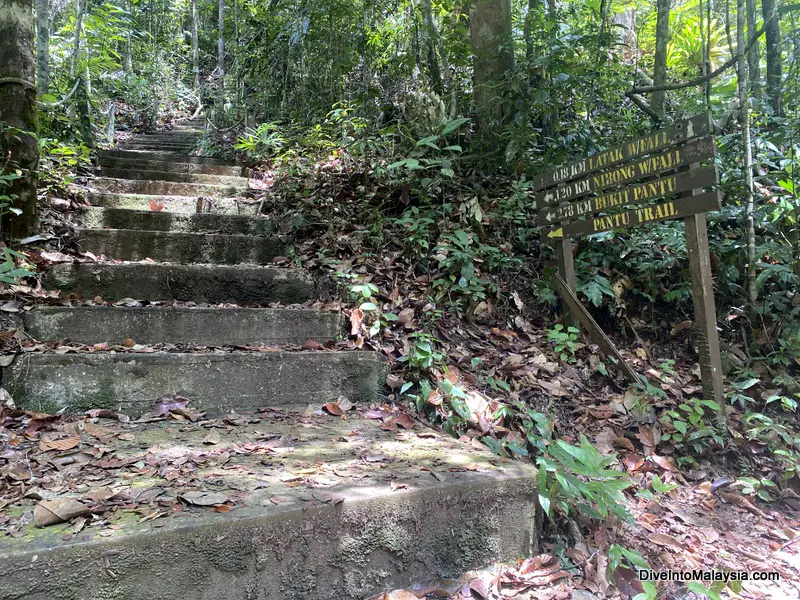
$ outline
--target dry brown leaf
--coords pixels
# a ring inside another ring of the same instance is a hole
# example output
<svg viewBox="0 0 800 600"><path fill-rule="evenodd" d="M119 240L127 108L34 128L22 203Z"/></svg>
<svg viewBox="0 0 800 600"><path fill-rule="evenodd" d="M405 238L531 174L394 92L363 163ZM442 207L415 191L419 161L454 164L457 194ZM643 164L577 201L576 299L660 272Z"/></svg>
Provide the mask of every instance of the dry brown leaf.
<svg viewBox="0 0 800 600"><path fill-rule="evenodd" d="M40 528L55 524L69 521L73 518L90 513L89 507L74 499L70 498L59 498L52 500L43 500L38 503L34 509L34 522L36 526Z"/></svg>
<svg viewBox="0 0 800 600"><path fill-rule="evenodd" d="M407 414L401 413L394 418L394 422L399 426L407 430L413 429L416 424Z"/></svg>
<svg viewBox="0 0 800 600"><path fill-rule="evenodd" d="M355 406L347 397L343 396L339 396L336 402L339 408L343 413L351 410Z"/></svg>
<svg viewBox="0 0 800 600"><path fill-rule="evenodd" d="M394 591L385 593L381 600L418 600L418 596L413 593L406 590L396 590Z"/></svg>
<svg viewBox="0 0 800 600"><path fill-rule="evenodd" d="M360 333L363 321L364 316L363 311L359 308L357 308L352 311L350 316L351 328L350 335L356 336Z"/></svg>
<svg viewBox="0 0 800 600"><path fill-rule="evenodd" d="M588 409L589 414L596 419L610 419L613 415L613 409L608 405L603 406L593 407Z"/></svg>
<svg viewBox="0 0 800 600"><path fill-rule="evenodd" d="M110 440L115 433L109 429L93 423L90 421L85 421L83 424L83 429L88 435L104 442Z"/></svg>
<svg viewBox="0 0 800 600"><path fill-rule="evenodd" d="M226 494L218 492L212 492L195 491L185 493L179 496L180 499L190 504L198 506L212 506L224 504L230 501L230 498Z"/></svg>
<svg viewBox="0 0 800 600"><path fill-rule="evenodd" d="M678 472L677 468L672 462L669 458L659 456L654 454L649 457L650 459L663 469L672 472Z"/></svg>
<svg viewBox="0 0 800 600"><path fill-rule="evenodd" d="M654 533L647 537L652 543L663 546L669 547L678 551L684 550L684 545L674 537L668 534L658 533Z"/></svg>
<svg viewBox="0 0 800 600"><path fill-rule="evenodd" d="M337 402L330 402L323 405L323 408L330 414L334 416L342 416L342 410Z"/></svg>
<svg viewBox="0 0 800 600"><path fill-rule="evenodd" d="M203 440L203 444L214 445L221 443L221 437L219 431L215 430L210 430Z"/></svg>
<svg viewBox="0 0 800 600"><path fill-rule="evenodd" d="M311 338L308 338L301 347L305 350L313 350L317 351L325 349L325 346L319 342Z"/></svg>
<svg viewBox="0 0 800 600"><path fill-rule="evenodd" d="M65 438L54 440L48 440L42 439L39 443L39 449L42 451L52 451L50 450L65 451L77 447L81 441L80 435L75 437Z"/></svg>
<svg viewBox="0 0 800 600"><path fill-rule="evenodd" d="M413 321L415 312L413 308L408 308L401 310L398 314L398 321L405 325L409 324Z"/></svg>
<svg viewBox="0 0 800 600"><path fill-rule="evenodd" d="M635 449L631 441L625 437L620 436L616 438L614 442L614 446L619 449L626 450L634 453Z"/></svg>

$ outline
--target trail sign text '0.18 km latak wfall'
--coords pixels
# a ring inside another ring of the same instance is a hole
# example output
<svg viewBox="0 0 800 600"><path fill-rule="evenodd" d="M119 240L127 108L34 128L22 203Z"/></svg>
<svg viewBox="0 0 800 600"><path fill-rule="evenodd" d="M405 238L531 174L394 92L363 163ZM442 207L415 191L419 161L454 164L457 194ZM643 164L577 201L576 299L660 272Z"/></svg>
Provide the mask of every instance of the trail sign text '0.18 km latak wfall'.
<svg viewBox="0 0 800 600"><path fill-rule="evenodd" d="M572 249L572 239L608 231L637 227L660 221L683 218L685 222L695 311L695 328L697 332L704 396L720 405L720 421L724 420L723 385L705 214L720 209L720 192L706 190L717 183L717 173L714 164L716 142L710 135L710 120L704 115L679 122L639 139L628 142L537 176L532 181L538 224L542 226L542 239L556 244L559 271L555 281L557 289L572 316L580 322L602 350L611 356L630 379L638 380L638 376L626 362L575 295L576 285Z"/></svg>

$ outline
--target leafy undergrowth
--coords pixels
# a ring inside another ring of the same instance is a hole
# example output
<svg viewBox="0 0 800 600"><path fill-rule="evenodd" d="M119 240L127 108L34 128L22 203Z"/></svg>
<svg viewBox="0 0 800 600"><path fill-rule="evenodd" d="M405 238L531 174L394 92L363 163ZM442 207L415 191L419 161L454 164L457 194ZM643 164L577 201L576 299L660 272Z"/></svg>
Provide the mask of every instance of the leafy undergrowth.
<svg viewBox="0 0 800 600"><path fill-rule="evenodd" d="M713 425L719 406L703 397L696 352L690 340L690 324L679 316L666 331L638 324L635 342L615 334L624 356L648 381L630 388L607 359L576 330L556 321L546 264L550 256L531 229L525 180L483 179L463 168L456 180L459 119L390 158L369 144L389 144L385 138L354 137L343 142L319 127L294 138L280 127L268 127L240 140L239 148L276 157L261 163L264 209L294 246L295 264L329 274L340 282L343 299L350 299L351 344L383 353L392 365L390 400L410 407L429 422L464 440L480 440L499 455L534 461L540 468L539 501L543 510L542 535L548 550L569 560L568 547L584 549L583 558L572 561L587 577L587 587L603 592L615 585L624 597L632 597L634 589L612 575L642 559L621 549L637 548L655 570L683 564L707 568L750 568L755 557L774 567L770 552L797 535L797 468L800 448L792 386L771 385L770 378L740 380L730 389L725 432ZM674 515L683 504L719 515L703 534ZM799 365L790 360L770 365L791 380ZM750 511L752 530L765 532L760 540L741 526L741 511ZM729 556L711 560L723 534ZM783 575L797 585L797 559ZM614 291L622 305L628 282Z"/></svg>

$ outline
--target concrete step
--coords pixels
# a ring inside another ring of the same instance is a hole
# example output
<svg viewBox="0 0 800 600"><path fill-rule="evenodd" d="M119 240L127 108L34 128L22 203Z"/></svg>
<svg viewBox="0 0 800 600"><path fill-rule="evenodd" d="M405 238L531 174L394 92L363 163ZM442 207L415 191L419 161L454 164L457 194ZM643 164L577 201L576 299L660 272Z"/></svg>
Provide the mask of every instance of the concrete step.
<svg viewBox="0 0 800 600"><path fill-rule="evenodd" d="M255 217L240 215L228 215L212 213L184 214L163 211L159 212L97 207L84 207L80 211L84 227L88 229L122 229L152 231L166 231L192 233L205 233L236 234L256 236L268 236L274 233L275 228L272 222L264 217Z"/></svg>
<svg viewBox="0 0 800 600"><path fill-rule="evenodd" d="M159 206L163 205L163 213L190 214L198 213L198 204L202 211L212 214L247 215L254 216L258 209L259 202L245 199L227 198L205 198L185 196L172 196L153 194L127 194L94 192L90 191L87 198L94 205L99 207L116 208L124 210L153 211L150 203L155 203Z"/></svg>
<svg viewBox="0 0 800 600"><path fill-rule="evenodd" d="M144 146L169 149L192 149L195 144L195 140L188 142L173 140L166 141L155 139L149 140L143 137L120 142L120 147L131 147Z"/></svg>
<svg viewBox="0 0 800 600"><path fill-rule="evenodd" d="M186 183L111 178L105 177L98 177L90 181L90 189L97 191L124 194L156 195L200 197L208 197L217 198L233 196L241 192L246 191L247 187L239 186Z"/></svg>
<svg viewBox="0 0 800 600"><path fill-rule="evenodd" d="M141 136L129 141L120 142L120 147L125 147L139 144L152 145L156 145L160 147L173 147L180 146L180 147L193 149L199 140L199 138L186 138L174 136L157 137L155 136Z"/></svg>
<svg viewBox="0 0 800 600"><path fill-rule="evenodd" d="M118 260L135 261L150 259L160 262L187 264L196 263L200 264L233 265L243 264L264 265L270 264L273 258L284 254L285 248L281 240L273 236L261 236L191 233L164 231L151 231L120 229L85 229L79 232L78 244L81 250Z"/></svg>
<svg viewBox="0 0 800 600"><path fill-rule="evenodd" d="M195 146L193 145L171 145L160 143L133 143L123 144L119 146L121 149L126 150L151 151L190 156L194 154Z"/></svg>
<svg viewBox="0 0 800 600"><path fill-rule="evenodd" d="M143 500L128 503L120 499L101 517L87 520L85 529L72 535L70 524L36 529L30 519L17 536L0 537L0 598L34 600L101 599L148 600L360 600L420 581L454 578L470 570L536 553L536 471L530 464L506 460L420 425L402 436L380 429L381 423L354 410L346 421L325 415L302 418L287 411L243 416L258 422L219 429L219 444L203 444L210 430L200 424L168 422L127 425L104 419L101 424L111 432L103 455L69 473L69 485L16 497L6 510L9 515L31 514L38 497L81 500L98 482L83 483L81 473L103 473L105 488ZM177 496L200 491L216 491L231 498L226 510L191 505ZM26 441L19 454L34 454L35 441ZM93 452L87 436L75 452ZM37 481L44 464L31 462Z"/></svg>
<svg viewBox="0 0 800 600"><path fill-rule="evenodd" d="M266 305L275 302L286 304L302 303L315 296L315 284L304 270L255 266L180 265L142 262L138 263L62 263L53 266L44 277L43 285L48 289L59 289L66 293L79 293L88 298L99 296L108 301L132 298L139 300L176 300L202 302L214 304L227 303Z"/></svg>
<svg viewBox="0 0 800 600"><path fill-rule="evenodd" d="M80 413L92 408L107 408L136 418L150 410L155 400L163 396L175 394L191 399L192 408L219 415L229 411L252 410L267 406L298 408L332 401L342 394L353 402L373 403L380 400L387 373L386 363L378 353L350 351L310 351L230 352L219 351L190 353L153 352L127 353L25 354L18 356L11 366L2 370L3 386L13 397L18 407L53 414L60 411Z"/></svg>
<svg viewBox="0 0 800 600"><path fill-rule="evenodd" d="M195 130L180 129L176 130L149 132L141 135L137 135L134 139L152 139L175 140L185 140L189 139L193 140L197 140L201 138L204 132Z"/></svg>
<svg viewBox="0 0 800 600"><path fill-rule="evenodd" d="M229 186L233 186L244 189L248 188L248 179L240 176L235 176L178 172L140 169L125 166L118 168L101 168L99 174L104 177L124 179L164 181L183 183L196 183Z"/></svg>
<svg viewBox="0 0 800 600"><path fill-rule="evenodd" d="M177 155L169 153L153 151L131 150L100 150L98 153L101 159L110 158L164 161L168 162L223 166L237 166L233 162L217 158L201 156Z"/></svg>
<svg viewBox="0 0 800 600"><path fill-rule="evenodd" d="M26 313L24 321L27 334L38 341L58 341L67 340L78 343L93 344L103 343L120 344L129 337L137 343L149 345L162 343L185 344L196 346L264 346L301 345L310 338L322 343L340 338L343 318L339 312L308 309L272 309L173 307L41 307Z"/></svg>
<svg viewBox="0 0 800 600"><path fill-rule="evenodd" d="M99 162L101 167L112 169L127 169L135 171L154 171L176 173L190 173L239 177L246 176L244 167L234 166L210 165L148 160L138 160L122 158L112 158L101 154Z"/></svg>

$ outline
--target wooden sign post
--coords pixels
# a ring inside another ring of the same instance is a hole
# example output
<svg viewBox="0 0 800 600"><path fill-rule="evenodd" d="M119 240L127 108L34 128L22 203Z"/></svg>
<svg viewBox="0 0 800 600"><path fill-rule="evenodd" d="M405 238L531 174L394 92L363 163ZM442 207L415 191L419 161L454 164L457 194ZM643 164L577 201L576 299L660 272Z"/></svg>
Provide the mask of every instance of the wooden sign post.
<svg viewBox="0 0 800 600"><path fill-rule="evenodd" d="M617 362L629 380L640 381L639 376L626 364L613 344L577 298L572 246L573 239L611 230L633 228L660 221L683 218L685 222L704 397L720 405L719 424L725 425L724 392L705 214L720 209L720 197L718 191L703 191L717 183L718 177L713 161L716 151L715 139L710 136L710 122L706 116L698 116L543 174L532 180L538 223L543 226L542 239L556 244L558 268L555 287L569 311L604 352Z"/></svg>

